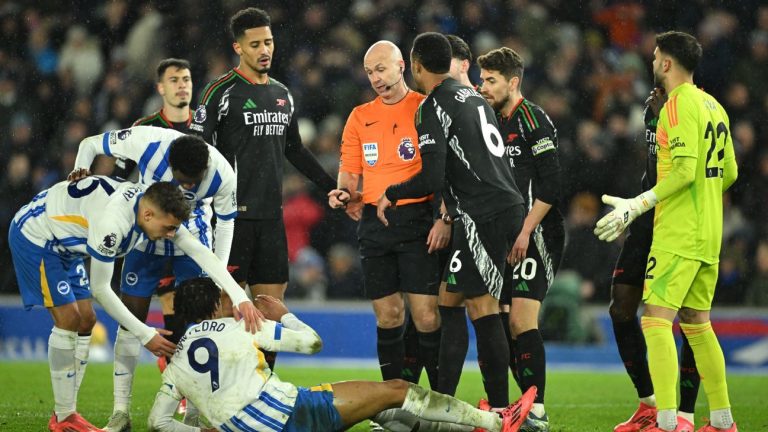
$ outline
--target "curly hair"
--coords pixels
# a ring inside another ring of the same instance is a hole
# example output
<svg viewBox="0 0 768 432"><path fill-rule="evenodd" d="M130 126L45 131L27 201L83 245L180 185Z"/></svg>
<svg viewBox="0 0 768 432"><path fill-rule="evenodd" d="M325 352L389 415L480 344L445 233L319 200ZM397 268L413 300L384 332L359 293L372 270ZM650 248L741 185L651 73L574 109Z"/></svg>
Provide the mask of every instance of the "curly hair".
<svg viewBox="0 0 768 432"><path fill-rule="evenodd" d="M435 74L442 74L447 73L450 69L452 54L450 42L443 34L432 32L426 32L418 35L414 40L412 50L412 56L415 60L419 61L426 70Z"/></svg>
<svg viewBox="0 0 768 432"><path fill-rule="evenodd" d="M189 202L185 199L183 194L177 186L169 182L158 182L151 185L144 193L143 198L147 199L158 207L162 211L173 216L177 219L183 221L188 219L191 210Z"/></svg>
<svg viewBox="0 0 768 432"><path fill-rule="evenodd" d="M671 56L675 59L689 72L693 72L699 64L703 54L702 47L695 37L687 33L676 31L670 31L656 35L656 43L660 51Z"/></svg>
<svg viewBox="0 0 768 432"><path fill-rule="evenodd" d="M236 40L243 36L247 29L263 27L271 27L271 19L267 12L261 9L254 7L251 7L241 10L231 17L230 22L230 30L232 37Z"/></svg>
<svg viewBox="0 0 768 432"><path fill-rule="evenodd" d="M209 154L208 146L201 137L194 135L182 135L175 139L171 144L168 159L170 165L173 170L178 170L183 174L195 178L202 178L208 166Z"/></svg>
<svg viewBox="0 0 768 432"><path fill-rule="evenodd" d="M197 323L203 320L212 318L216 310L220 303L221 296L220 289L210 278L204 277L185 280L177 287L173 305L176 316L178 320L186 325Z"/></svg>

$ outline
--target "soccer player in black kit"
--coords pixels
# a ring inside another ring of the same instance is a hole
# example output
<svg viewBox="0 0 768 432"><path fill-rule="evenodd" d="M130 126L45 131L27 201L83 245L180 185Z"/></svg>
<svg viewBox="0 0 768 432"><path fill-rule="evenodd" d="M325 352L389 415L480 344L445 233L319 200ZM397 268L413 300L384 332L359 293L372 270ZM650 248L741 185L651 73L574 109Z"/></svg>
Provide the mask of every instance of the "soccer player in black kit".
<svg viewBox="0 0 768 432"><path fill-rule="evenodd" d="M441 190L448 211L453 220L453 245L446 277L447 289L440 293L440 304L454 306L464 301L477 335L478 360L490 407L500 408L508 404L508 378L509 350L499 312L499 299L502 293L505 259L510 246L520 231L524 214L523 199L515 184L514 175L505 157L505 147L492 109L477 91L450 78L451 47L446 37L438 33L422 33L414 40L411 56L411 68L415 83L429 94L416 113L415 120L422 157L422 171L405 182L390 186L377 202L379 218L387 225L384 210L401 199L419 197ZM520 413L519 425L527 415L527 409ZM446 370L441 362L439 369L441 376ZM535 386L529 391L535 394Z"/></svg>
<svg viewBox="0 0 768 432"><path fill-rule="evenodd" d="M508 322L511 368L522 391L536 385L538 391L534 405L521 431L549 431L549 420L544 409L545 378L546 368L544 344L538 328L538 317L542 302L554 278L562 257L565 236L564 219L558 208L560 199L561 179L557 132L550 119L541 108L523 97L521 87L524 71L523 60L513 49L503 47L491 51L477 59L483 81L481 92L497 113L501 134L505 143L508 160L514 170L515 180L523 195L528 212L521 230L507 259L510 266L505 273L505 285L502 297L502 316Z"/></svg>
<svg viewBox="0 0 768 432"><path fill-rule="evenodd" d="M242 286L249 285L252 295L264 294L283 299L288 279L287 244L282 212L282 186L284 157L315 183L325 195L336 187L336 181L326 173L313 155L303 146L294 114L294 101L287 87L269 76L274 46L269 15L263 10L252 7L238 11L230 20L234 51L241 57L239 65L207 85L202 92L191 129L217 148L232 163L237 175L237 195L238 215L235 221L235 231L229 265L233 270L233 276ZM265 353L270 367L274 367L274 353Z"/></svg>
<svg viewBox="0 0 768 432"><path fill-rule="evenodd" d="M652 242L654 211L648 211L636 219L629 229L630 233L625 240L614 270L609 311L620 356L629 375L636 389L639 400L639 406L635 413L626 421L619 424L614 428L614 432L628 432L642 430L656 423L656 413L654 392L648 365L646 343L636 314L642 297L647 261ZM645 135L645 142L647 149L646 169L641 180L641 191L650 190L657 182L656 129L659 113L666 100L663 88L655 88L647 99L644 111ZM680 402L678 414L693 424L694 410L700 382L700 378L691 348L685 335L681 332L682 340L680 374Z"/></svg>

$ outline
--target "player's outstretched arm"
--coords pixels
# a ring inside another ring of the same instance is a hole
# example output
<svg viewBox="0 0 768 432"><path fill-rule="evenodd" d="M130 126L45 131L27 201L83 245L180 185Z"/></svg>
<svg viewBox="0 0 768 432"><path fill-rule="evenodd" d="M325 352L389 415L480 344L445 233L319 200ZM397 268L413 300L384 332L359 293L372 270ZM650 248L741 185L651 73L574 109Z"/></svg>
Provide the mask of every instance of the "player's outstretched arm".
<svg viewBox="0 0 768 432"><path fill-rule="evenodd" d="M307 354L314 354L322 350L322 341L318 334L308 325L299 320L296 316L290 313L282 301L272 296L266 295L258 295L254 300L255 305L264 315L267 319L261 331L255 336L257 344L271 351L286 351Z"/></svg>
<svg viewBox="0 0 768 432"><path fill-rule="evenodd" d="M245 320L246 328L249 332L254 333L259 329L264 318L263 314L259 311L247 297L244 291L231 276L226 268L226 264L217 258L215 254L199 242L187 229L181 226L173 240L174 244L183 251L205 271L218 286L222 288L233 301L235 318Z"/></svg>
<svg viewBox="0 0 768 432"><path fill-rule="evenodd" d="M176 347L174 343L162 337L157 330L150 327L143 323L130 312L111 289L110 284L114 266L113 262L105 262L93 257L91 261L90 275L92 294L107 312L111 316L121 325L127 329L138 338L145 347L155 355L159 356L163 355L172 356ZM171 334L167 330L161 330L166 334Z"/></svg>

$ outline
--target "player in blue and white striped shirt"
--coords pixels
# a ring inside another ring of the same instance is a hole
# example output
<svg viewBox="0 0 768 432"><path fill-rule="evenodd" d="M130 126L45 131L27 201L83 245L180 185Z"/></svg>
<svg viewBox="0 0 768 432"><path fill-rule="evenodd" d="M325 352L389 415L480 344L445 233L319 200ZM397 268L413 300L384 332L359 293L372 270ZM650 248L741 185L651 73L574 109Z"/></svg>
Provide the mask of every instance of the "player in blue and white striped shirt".
<svg viewBox="0 0 768 432"><path fill-rule="evenodd" d="M169 129L147 126L137 126L86 138L81 142L72 177L79 177L90 167L96 155L106 155L137 161L140 184L151 184L160 180L176 183L192 206L190 217L183 224L205 246L213 249L218 258L226 264L229 256L237 211L235 173L223 156L200 138ZM141 320L146 320L151 297L164 273L167 262L171 260L176 283L203 274L199 266L167 240L141 243L125 259L121 280L121 298L128 308ZM136 340L130 334L119 329L115 345L115 366L114 383L115 401L114 412L129 413L133 375L138 359L139 348ZM217 217L214 246L211 231L211 206ZM121 415L128 424L129 415ZM179 334L170 339L177 342Z"/></svg>
<svg viewBox="0 0 768 432"><path fill-rule="evenodd" d="M169 239L195 259L227 291L253 331L259 314L220 261L181 225L189 214L189 206L176 186L166 182L159 182L148 187L131 183L121 183L106 177L94 176L74 182L61 182L35 196L32 201L17 212L9 231L9 243L23 301L26 309L40 304L50 311L55 323L49 339L49 362L55 402L54 414L49 424L49 430L89 430L90 425L75 412L77 391L87 366L90 334L96 318L91 303L91 294L108 313L127 329L139 345L143 344L156 355L173 353L174 344L162 337L131 314L111 290L110 283L115 258L124 255L144 240ZM83 260L91 256L90 281Z"/></svg>

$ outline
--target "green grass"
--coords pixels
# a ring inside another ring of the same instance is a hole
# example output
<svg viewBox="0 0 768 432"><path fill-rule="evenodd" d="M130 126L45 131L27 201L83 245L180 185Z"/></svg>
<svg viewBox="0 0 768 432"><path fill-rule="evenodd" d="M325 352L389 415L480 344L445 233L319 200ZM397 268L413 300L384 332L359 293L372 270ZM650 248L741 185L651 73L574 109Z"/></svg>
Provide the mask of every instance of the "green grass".
<svg viewBox="0 0 768 432"><path fill-rule="evenodd" d="M631 415L636 405L634 390L624 373L570 372L550 372L547 387L547 410L550 416L553 432L577 431L581 432L610 431L614 425ZM47 363L0 363L0 431L45 431L53 406ZM768 431L768 416L765 409L768 384L768 376L738 375L729 376L729 391L735 417L741 431ZM79 411L97 426L103 426L112 411L112 364L91 364L88 369L79 397ZM302 386L352 379L378 380L379 370L365 369L333 369L281 367L276 368L281 378ZM132 415L135 432L146 431L146 419L159 383L159 373L154 365L141 365L136 377ZM466 371L463 376L457 394L460 398L474 404L483 394L479 371ZM700 427L708 413L703 388L697 405L696 426ZM365 431L368 427L359 425L353 431ZM514 387L511 394L516 398L519 393Z"/></svg>

